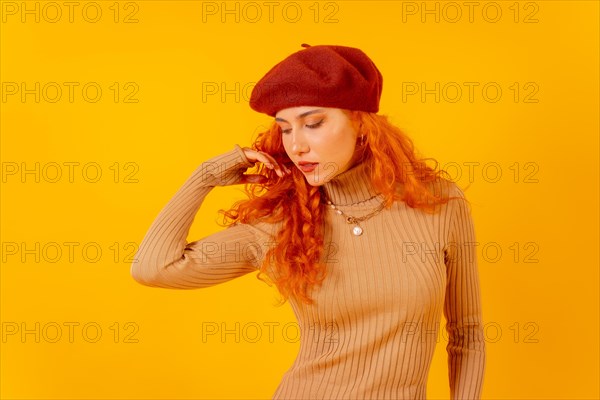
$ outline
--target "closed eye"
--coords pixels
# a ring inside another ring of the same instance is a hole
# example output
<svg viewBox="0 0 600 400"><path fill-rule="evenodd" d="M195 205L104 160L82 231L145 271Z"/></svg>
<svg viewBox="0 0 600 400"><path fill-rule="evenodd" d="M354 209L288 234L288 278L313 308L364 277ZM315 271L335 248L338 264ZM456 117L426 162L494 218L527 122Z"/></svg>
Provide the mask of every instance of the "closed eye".
<svg viewBox="0 0 600 400"><path fill-rule="evenodd" d="M321 124L322 126L323 120L320 120L320 121L314 124L310 125L306 125L308 128L313 129L318 128Z"/></svg>
<svg viewBox="0 0 600 400"><path fill-rule="evenodd" d="M319 127L323 124L324 120L322 120L314 124L307 124L306 127L310 129L315 129ZM283 129L281 130L282 134L288 134L290 133L292 129Z"/></svg>

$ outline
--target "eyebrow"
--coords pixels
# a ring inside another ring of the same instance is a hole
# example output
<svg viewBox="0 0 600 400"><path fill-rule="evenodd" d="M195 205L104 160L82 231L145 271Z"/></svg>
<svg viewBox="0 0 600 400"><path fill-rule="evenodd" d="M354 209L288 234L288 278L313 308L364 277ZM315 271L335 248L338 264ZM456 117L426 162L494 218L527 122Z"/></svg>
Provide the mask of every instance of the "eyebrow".
<svg viewBox="0 0 600 400"><path fill-rule="evenodd" d="M296 116L296 120L301 119L309 115L320 112L325 111L324 109L315 109L303 113ZM275 121L284 122L289 122L282 118L275 118Z"/></svg>

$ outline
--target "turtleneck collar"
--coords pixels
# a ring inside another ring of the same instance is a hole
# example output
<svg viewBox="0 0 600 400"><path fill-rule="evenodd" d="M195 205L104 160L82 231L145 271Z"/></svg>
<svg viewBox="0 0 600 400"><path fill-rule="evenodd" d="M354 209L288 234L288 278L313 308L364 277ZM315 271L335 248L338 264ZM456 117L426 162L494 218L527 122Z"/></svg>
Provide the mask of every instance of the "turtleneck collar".
<svg viewBox="0 0 600 400"><path fill-rule="evenodd" d="M328 199L332 201L337 206L351 205L371 199L379 194L373 186L370 177L366 162L362 162L339 174L323 185L324 190Z"/></svg>

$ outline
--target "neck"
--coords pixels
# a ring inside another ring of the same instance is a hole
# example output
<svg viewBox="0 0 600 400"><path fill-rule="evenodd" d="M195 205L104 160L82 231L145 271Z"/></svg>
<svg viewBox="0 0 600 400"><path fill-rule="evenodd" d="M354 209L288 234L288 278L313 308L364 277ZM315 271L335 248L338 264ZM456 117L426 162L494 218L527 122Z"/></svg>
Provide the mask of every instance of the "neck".
<svg viewBox="0 0 600 400"><path fill-rule="evenodd" d="M322 186L327 198L332 201L333 204L342 206L349 205L365 201L371 199L379 194L372 184L366 162L360 162L327 182Z"/></svg>

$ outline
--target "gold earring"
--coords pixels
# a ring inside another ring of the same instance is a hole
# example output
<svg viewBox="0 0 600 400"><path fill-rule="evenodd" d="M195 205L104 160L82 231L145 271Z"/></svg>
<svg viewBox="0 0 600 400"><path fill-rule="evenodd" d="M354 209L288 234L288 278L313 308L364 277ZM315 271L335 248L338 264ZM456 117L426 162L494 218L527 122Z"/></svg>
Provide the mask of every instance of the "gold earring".
<svg viewBox="0 0 600 400"><path fill-rule="evenodd" d="M364 134L361 134L361 144L359 145L364 146Z"/></svg>

